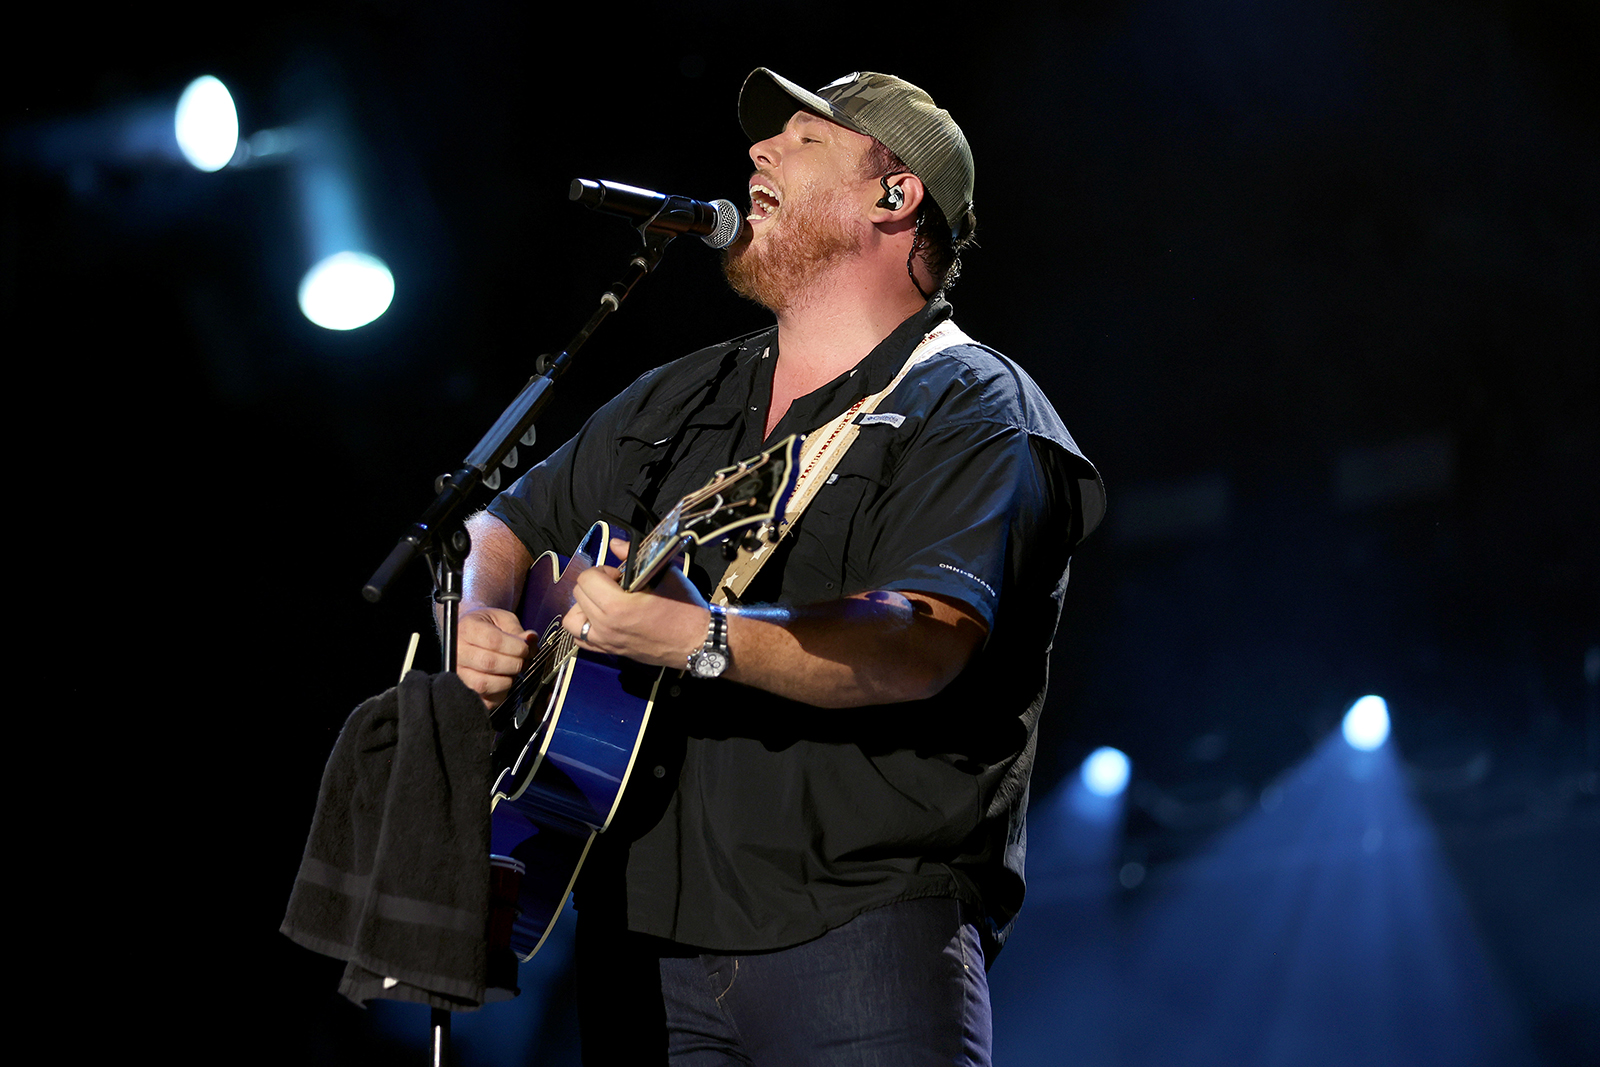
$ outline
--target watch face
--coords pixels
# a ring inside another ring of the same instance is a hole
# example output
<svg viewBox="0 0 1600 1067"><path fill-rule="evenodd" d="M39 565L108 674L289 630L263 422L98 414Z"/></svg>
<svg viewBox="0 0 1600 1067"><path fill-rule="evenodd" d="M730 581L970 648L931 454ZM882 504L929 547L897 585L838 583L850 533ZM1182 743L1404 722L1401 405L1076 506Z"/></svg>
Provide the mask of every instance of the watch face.
<svg viewBox="0 0 1600 1067"><path fill-rule="evenodd" d="M697 677L704 678L714 678L720 676L727 668L730 658L719 650L703 649L696 654L690 672Z"/></svg>

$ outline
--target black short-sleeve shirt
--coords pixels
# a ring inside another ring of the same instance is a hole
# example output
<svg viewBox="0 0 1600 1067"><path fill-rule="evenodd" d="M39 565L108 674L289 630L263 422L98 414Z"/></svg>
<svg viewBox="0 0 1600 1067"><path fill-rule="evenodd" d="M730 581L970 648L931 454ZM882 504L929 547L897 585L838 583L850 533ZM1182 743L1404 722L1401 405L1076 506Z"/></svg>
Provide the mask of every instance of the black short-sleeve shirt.
<svg viewBox="0 0 1600 1067"><path fill-rule="evenodd" d="M979 612L990 632L973 664L931 700L839 711L819 709L726 681L704 682L669 674L617 818L593 848L577 891L580 910L680 944L721 951L754 951L800 944L880 904L926 896L956 897L982 909L998 939L1021 903L1027 780L1069 554L1103 514L1103 488L1044 395L1018 366L984 346L963 343L918 364L862 423L862 432L745 596L746 601L810 604L872 590L918 591L958 599ZM761 450L776 355L775 329L695 353L644 375L489 506L533 551L570 552L596 518L621 517L643 528L720 469ZM936 299L897 329L850 372L793 403L770 439L816 429L890 382L924 335L951 313ZM712 589L726 564L710 551L689 572L704 591Z"/></svg>

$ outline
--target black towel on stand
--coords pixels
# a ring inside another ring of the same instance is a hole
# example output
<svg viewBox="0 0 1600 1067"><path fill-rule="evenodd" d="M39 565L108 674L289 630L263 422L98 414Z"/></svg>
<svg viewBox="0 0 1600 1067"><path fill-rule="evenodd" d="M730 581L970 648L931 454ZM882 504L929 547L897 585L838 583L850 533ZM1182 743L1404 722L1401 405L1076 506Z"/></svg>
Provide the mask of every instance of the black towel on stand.
<svg viewBox="0 0 1600 1067"><path fill-rule="evenodd" d="M480 699L451 674L429 675L412 670L397 687L364 702L346 722L327 764L307 845L281 931L311 950L349 961L339 991L360 1005L377 998L419 1002L450 1010L473 1010L486 1002L486 926L489 904L489 772L494 733Z"/></svg>

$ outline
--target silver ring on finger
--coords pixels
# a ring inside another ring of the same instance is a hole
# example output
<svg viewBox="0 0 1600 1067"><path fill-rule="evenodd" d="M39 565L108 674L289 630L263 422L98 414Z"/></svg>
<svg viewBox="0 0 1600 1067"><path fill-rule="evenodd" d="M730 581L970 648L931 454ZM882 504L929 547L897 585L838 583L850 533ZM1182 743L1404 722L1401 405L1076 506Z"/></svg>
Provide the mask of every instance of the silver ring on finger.
<svg viewBox="0 0 1600 1067"><path fill-rule="evenodd" d="M580 630L578 638L580 642L587 641L590 630L592 625L591 621L586 620Z"/></svg>

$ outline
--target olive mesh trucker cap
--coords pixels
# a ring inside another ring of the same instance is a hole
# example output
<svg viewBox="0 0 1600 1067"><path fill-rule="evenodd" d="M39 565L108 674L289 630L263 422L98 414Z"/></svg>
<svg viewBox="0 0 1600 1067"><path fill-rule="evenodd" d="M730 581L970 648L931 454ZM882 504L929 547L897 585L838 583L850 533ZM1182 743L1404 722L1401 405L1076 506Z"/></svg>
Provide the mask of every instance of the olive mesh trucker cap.
<svg viewBox="0 0 1600 1067"><path fill-rule="evenodd" d="M745 133L757 142L780 133L798 106L856 132L876 138L896 154L923 183L958 237L974 193L974 165L969 143L948 112L937 107L927 92L895 76L861 71L839 79L813 93L767 69L759 67L747 77L739 97L739 118Z"/></svg>

